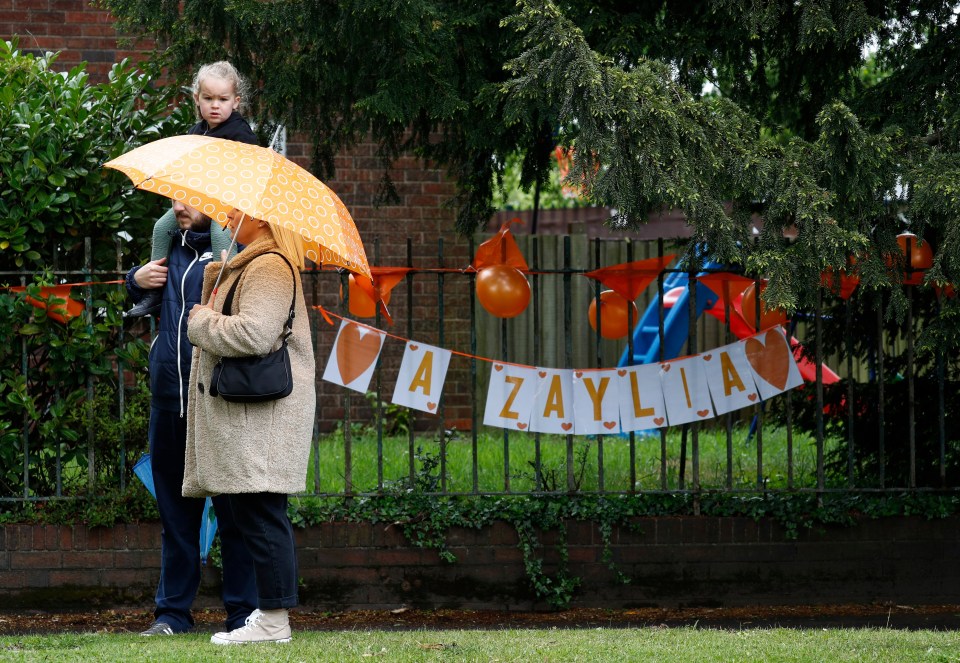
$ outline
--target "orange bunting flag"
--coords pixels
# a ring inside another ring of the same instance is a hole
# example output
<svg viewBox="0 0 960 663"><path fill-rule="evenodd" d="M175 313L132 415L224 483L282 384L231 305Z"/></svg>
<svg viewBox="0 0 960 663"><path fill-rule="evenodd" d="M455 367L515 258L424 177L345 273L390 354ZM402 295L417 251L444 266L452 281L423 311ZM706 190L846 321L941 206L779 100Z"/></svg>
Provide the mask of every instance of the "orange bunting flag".
<svg viewBox="0 0 960 663"><path fill-rule="evenodd" d="M516 218L503 224L497 234L481 244L478 248L471 266L474 270L478 271L485 267L500 265L509 265L523 272L529 271L528 265L508 227L513 223L521 223L520 219Z"/></svg>
<svg viewBox="0 0 960 663"><path fill-rule="evenodd" d="M754 280L741 275L728 272L719 272L698 276L697 280L702 283L720 297L720 305L729 304L732 308L734 303L746 288L754 282Z"/></svg>
<svg viewBox="0 0 960 663"><path fill-rule="evenodd" d="M41 287L42 299L38 299L28 295L24 297L27 302L38 309L45 310L48 317L65 324L71 319L80 315L84 309L84 304L69 297L73 284L55 286ZM11 292L23 292L26 288L22 286L8 287ZM63 300L62 303L55 300Z"/></svg>
<svg viewBox="0 0 960 663"><path fill-rule="evenodd" d="M616 292L628 301L634 301L647 286L658 277L658 276L675 257L673 254L606 267L583 274L598 281L608 288Z"/></svg>
<svg viewBox="0 0 960 663"><path fill-rule="evenodd" d="M391 298L391 290L414 268L402 267L371 267L372 281L361 275L353 274L349 275L349 308L352 315L359 318L370 318L375 317L378 305L381 313L389 324L393 323L392 319L387 308ZM341 291L341 299L344 297Z"/></svg>

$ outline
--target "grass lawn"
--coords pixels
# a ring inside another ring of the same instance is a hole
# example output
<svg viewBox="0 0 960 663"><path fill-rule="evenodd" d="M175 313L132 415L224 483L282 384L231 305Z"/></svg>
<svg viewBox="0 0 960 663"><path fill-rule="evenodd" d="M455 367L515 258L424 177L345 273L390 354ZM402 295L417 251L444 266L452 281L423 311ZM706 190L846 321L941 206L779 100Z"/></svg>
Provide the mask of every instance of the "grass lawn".
<svg viewBox="0 0 960 663"><path fill-rule="evenodd" d="M517 492L534 491L537 442L532 434L514 432L508 435L487 429L478 437L476 448L477 487L480 492L504 492L508 477L510 490ZM758 484L757 436L750 437L746 426L734 427L729 442L725 428L700 431L698 440L700 483L703 488L726 488L728 477L732 488L756 489ZM603 489L610 491L630 491L630 441L627 437L607 436L602 438L571 437L571 465L577 489L591 491L599 489L599 469L602 455ZM321 493L338 493L344 489L345 449L343 434L323 435L310 462L307 487ZM473 489L474 450L470 434L459 434L445 443L446 491L470 493ZM767 428L763 435L760 475L768 488L786 488L788 484L788 438L784 429ZM353 436L350 447L354 491L375 492L378 485L378 442L374 433L364 432ZM540 461L543 484L548 490L564 490L567 482L568 444L567 437L542 435L539 441ZM658 435L636 437L634 445L636 488L643 490L661 489L661 441ZM814 437L794 431L792 442L793 487L815 487L816 445ZM382 482L396 481L409 473L410 444L406 435L382 439ZM678 429L670 429L667 437L665 474L667 490L679 489L682 439ZM440 458L440 445L436 437L421 436L414 441L414 457L419 446L423 453ZM685 458L685 488L692 486L693 470L692 439L688 436ZM824 445L827 452L837 444L828 438Z"/></svg>
<svg viewBox="0 0 960 663"><path fill-rule="evenodd" d="M955 633L945 631L873 629L785 629L727 630L652 627L631 629L471 630L357 631L295 632L292 644L220 647L209 644L209 635L197 634L146 639L135 635L75 634L32 636L0 636L0 659L17 661L264 661L446 661L556 662L591 661L715 661L719 662L752 661L916 661L935 662L960 660L960 641Z"/></svg>

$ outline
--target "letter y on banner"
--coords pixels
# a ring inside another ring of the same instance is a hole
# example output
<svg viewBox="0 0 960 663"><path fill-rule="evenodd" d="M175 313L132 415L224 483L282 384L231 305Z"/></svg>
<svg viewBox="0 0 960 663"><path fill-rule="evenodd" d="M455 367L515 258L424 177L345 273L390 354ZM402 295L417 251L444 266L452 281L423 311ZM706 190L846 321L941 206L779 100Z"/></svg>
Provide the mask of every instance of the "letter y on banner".
<svg viewBox="0 0 960 663"><path fill-rule="evenodd" d="M386 335L377 330L345 320L342 323L323 374L323 380L337 384L362 393L366 393Z"/></svg>
<svg viewBox="0 0 960 663"><path fill-rule="evenodd" d="M444 349L411 341L407 341L392 400L393 404L404 406L430 413L436 414L452 352Z"/></svg>
<svg viewBox="0 0 960 663"><path fill-rule="evenodd" d="M575 370L573 374L573 389L575 412L575 435L611 434L620 433L619 392L619 379L616 370L607 370L585 371Z"/></svg>

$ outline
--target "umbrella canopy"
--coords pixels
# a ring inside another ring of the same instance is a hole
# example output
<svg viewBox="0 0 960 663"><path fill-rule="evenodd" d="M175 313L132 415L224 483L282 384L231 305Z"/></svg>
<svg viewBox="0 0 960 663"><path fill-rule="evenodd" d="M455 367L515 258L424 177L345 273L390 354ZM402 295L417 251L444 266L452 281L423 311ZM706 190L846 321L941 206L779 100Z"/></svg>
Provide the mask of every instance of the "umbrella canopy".
<svg viewBox="0 0 960 663"><path fill-rule="evenodd" d="M238 142L198 135L182 135L159 140L137 148L103 165L125 173L137 188L157 193L195 208L225 226L228 220L227 215L234 207L247 215L294 231L304 239L307 258L316 263L340 266L369 278L371 274L362 242L349 212L334 192L309 172L270 149Z"/></svg>

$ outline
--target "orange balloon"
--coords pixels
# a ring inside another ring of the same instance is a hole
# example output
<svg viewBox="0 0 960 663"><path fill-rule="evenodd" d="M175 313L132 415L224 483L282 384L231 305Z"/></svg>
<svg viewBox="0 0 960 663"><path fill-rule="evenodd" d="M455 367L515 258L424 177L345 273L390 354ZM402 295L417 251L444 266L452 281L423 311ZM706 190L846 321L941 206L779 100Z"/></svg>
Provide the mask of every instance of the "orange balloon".
<svg viewBox="0 0 960 663"><path fill-rule="evenodd" d="M757 330L766 329L775 325L782 325L786 323L786 313L781 309L768 309L765 302L761 301L761 309L760 326L758 327L756 323L756 312L755 283L751 283L743 292L741 303L741 311L744 318L750 326ZM765 284L761 286L761 295L766 286Z"/></svg>
<svg viewBox="0 0 960 663"><path fill-rule="evenodd" d="M354 317L361 318L371 318L375 317L377 310L377 305L364 290L359 287L353 274L350 274L348 278L348 285L349 301L348 305L349 311ZM391 292L387 292L385 295L381 295L383 299L384 305L389 305ZM343 291L341 285L341 299L343 299Z"/></svg>
<svg viewBox="0 0 960 663"><path fill-rule="evenodd" d="M914 233L904 232L897 236L897 241L905 260L904 267L914 270L926 270L933 266L933 252L929 242L921 241Z"/></svg>
<svg viewBox="0 0 960 663"><path fill-rule="evenodd" d="M523 312L528 306L531 294L530 285L522 272L514 267L507 265L495 265L481 269L478 273L476 281L476 290L477 296L483 308L496 317L505 318L512 318Z"/></svg>
<svg viewBox="0 0 960 663"><path fill-rule="evenodd" d="M611 339L618 339L626 336L630 330L630 320L635 326L639 319L638 309L635 303L626 299L613 290L607 290L600 293L600 317L601 337ZM597 299L593 298L588 310L588 318L591 326L595 331L597 328Z"/></svg>

